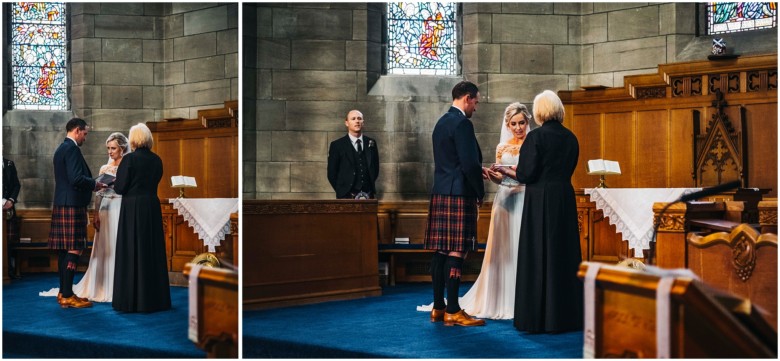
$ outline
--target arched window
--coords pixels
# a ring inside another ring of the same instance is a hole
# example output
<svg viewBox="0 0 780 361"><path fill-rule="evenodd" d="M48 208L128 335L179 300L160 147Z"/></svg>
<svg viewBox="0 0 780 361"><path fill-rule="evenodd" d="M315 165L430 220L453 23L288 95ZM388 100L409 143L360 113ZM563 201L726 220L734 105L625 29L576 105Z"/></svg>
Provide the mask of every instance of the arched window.
<svg viewBox="0 0 780 361"><path fill-rule="evenodd" d="M12 109L55 110L63 110L68 108L67 85L67 45L66 8L65 3L23 2L16 2L11 5L11 70L14 93L12 97Z"/></svg>
<svg viewBox="0 0 780 361"><path fill-rule="evenodd" d="M387 74L438 75L457 75L459 71L458 57L457 24L457 3L391 2L387 6Z"/></svg>
<svg viewBox="0 0 780 361"><path fill-rule="evenodd" d="M769 28L773 28L777 26L777 2L728 2L726 3L709 3L707 7L708 25L708 34L716 34L737 32Z"/></svg>

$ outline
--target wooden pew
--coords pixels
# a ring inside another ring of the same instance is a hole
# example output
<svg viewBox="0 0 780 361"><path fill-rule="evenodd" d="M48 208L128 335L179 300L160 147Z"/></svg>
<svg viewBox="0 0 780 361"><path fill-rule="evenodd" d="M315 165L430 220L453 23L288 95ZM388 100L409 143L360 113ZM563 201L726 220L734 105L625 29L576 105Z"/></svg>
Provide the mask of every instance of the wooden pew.
<svg viewBox="0 0 780 361"><path fill-rule="evenodd" d="M207 352L208 358L238 358L238 346L239 342L238 327L239 302L238 297L238 274L232 270L221 268L202 267L198 275L197 310L197 346ZM188 263L184 266L183 274L189 278L192 269L192 264Z"/></svg>
<svg viewBox="0 0 780 361"><path fill-rule="evenodd" d="M700 282L684 277L673 277L667 298L657 298L661 277L655 274L617 266L601 265L592 281L585 277L593 263L582 262L577 275L585 281L585 332L584 349L587 357L606 358L657 358L663 355L673 358L777 358L777 333L758 315L754 307L737 297L722 293ZM659 301L669 301L668 313L658 311Z"/></svg>
<svg viewBox="0 0 780 361"><path fill-rule="evenodd" d="M21 219L20 238L28 238L30 243L12 243L8 245L9 251L13 253L16 258L16 276L20 273L57 272L57 253L48 248L48 237L51 221L51 209L27 209L16 211ZM161 206L163 217L163 225L169 274L172 284L181 284L181 273L185 264L200 253L207 252L207 248L183 219L167 200L161 200ZM216 254L224 259L231 260L234 265L238 265L238 215L234 213L231 217L231 232L216 250ZM89 260L91 249L91 242L94 238L94 230L93 226L88 226L88 249L83 252L80 260L79 271L85 271Z"/></svg>
<svg viewBox="0 0 780 361"><path fill-rule="evenodd" d="M397 282L430 282L429 262L431 257L430 251L422 249L428 211L428 201L380 201L378 208L379 236L379 262L388 262L390 284ZM624 241L614 225L610 225L609 221L581 189L575 192L576 198L581 251L583 260L611 263L617 263L621 260L629 257L628 243ZM480 251L470 253L464 265L463 279L467 281L475 281L481 268L489 230L492 202L485 202L479 211L477 234L477 240L481 247ZM394 241L396 237L409 238L409 245L396 245Z"/></svg>
<svg viewBox="0 0 780 361"><path fill-rule="evenodd" d="M687 267L709 285L750 300L762 310L767 311L764 315L767 322L776 330L777 326L778 262L777 235L772 233L759 234L754 228L747 224L740 224L728 232L716 232L707 234L695 232L689 232L687 238L688 250Z"/></svg>
<svg viewBox="0 0 780 361"><path fill-rule="evenodd" d="M655 217L659 227L656 243L656 266L667 269L682 268L689 268L700 277L702 281L724 291L732 292L742 297L748 298L770 314L767 318L772 327L777 328L777 246L757 246L755 241L758 233L749 226L738 223L741 219L739 202L704 202L673 204L663 215L659 214L666 204L657 202L654 206ZM738 270L741 266L735 268L734 264L742 264L747 250L751 250L753 256L758 256L753 264L756 274L746 281L740 279ZM722 239L733 232L739 241L735 246L740 250L733 254L732 247L722 247L730 242L709 240L704 246L696 237L714 233ZM760 227L771 227L770 223L766 223ZM768 217L765 222L770 222ZM761 265L757 263L760 259Z"/></svg>

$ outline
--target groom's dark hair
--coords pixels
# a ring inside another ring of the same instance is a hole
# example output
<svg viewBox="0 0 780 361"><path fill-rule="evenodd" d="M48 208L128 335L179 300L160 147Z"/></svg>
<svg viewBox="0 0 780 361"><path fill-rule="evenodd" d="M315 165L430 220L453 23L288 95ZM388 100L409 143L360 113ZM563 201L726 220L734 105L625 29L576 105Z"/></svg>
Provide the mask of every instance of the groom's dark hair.
<svg viewBox="0 0 780 361"><path fill-rule="evenodd" d="M461 81L453 87L452 92L453 101L454 100L458 99L468 94L473 98L476 97L479 91L477 86L471 82L467 81Z"/></svg>
<svg viewBox="0 0 780 361"><path fill-rule="evenodd" d="M83 130L86 128L87 124L83 119L77 118L72 118L67 122L66 127L66 131L69 132L75 128L80 128L78 129Z"/></svg>

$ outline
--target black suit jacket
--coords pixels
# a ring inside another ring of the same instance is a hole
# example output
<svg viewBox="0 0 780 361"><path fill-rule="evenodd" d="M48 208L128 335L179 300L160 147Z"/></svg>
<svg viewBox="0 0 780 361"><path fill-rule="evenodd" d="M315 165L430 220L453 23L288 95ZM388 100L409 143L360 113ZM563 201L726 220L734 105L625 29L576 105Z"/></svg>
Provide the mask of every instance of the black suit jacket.
<svg viewBox="0 0 780 361"><path fill-rule="evenodd" d="M15 204L17 200L20 190L20 184L14 162L7 159L3 158L3 175L2 198L6 199L10 199Z"/></svg>
<svg viewBox="0 0 780 361"><path fill-rule="evenodd" d="M139 148L134 151L124 156L117 170L117 175L114 184L114 188L115 192L124 196L123 200L133 196L145 196L157 199L157 194L158 186L163 174L163 164L160 157L147 148Z"/></svg>
<svg viewBox="0 0 780 361"><path fill-rule="evenodd" d="M330 145L328 155L328 163L327 174L329 182L336 193L337 198L342 198L346 197L355 185L358 159L357 153L350 140L349 135L345 136L334 141ZM368 172L370 180L370 186L373 193L376 193L375 183L379 173L379 162L377 142L363 134L363 145L368 167Z"/></svg>
<svg viewBox="0 0 780 361"><path fill-rule="evenodd" d="M53 159L55 178L55 185L54 206L61 206L84 207L90 203L91 199L91 194L95 187L96 182L92 177L91 172L79 148L73 140L66 138L60 146L56 149Z"/></svg>
<svg viewBox="0 0 780 361"><path fill-rule="evenodd" d="M484 184L482 176L482 154L474 132L473 123L456 107L451 107L438 121L434 128L432 136L435 167L434 180L432 194L476 197L483 200L485 193Z"/></svg>

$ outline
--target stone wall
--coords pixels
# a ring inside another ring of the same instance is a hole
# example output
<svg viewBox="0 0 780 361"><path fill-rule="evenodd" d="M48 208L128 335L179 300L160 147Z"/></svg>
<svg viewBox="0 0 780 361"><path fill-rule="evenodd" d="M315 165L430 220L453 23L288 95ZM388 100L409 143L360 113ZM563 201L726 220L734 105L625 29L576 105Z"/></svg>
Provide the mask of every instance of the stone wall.
<svg viewBox="0 0 780 361"><path fill-rule="evenodd" d="M107 160L104 142L111 132L118 131L125 133L131 126L140 122L160 121L166 118L196 118L198 109L222 107L224 101L238 98L238 5L214 3L71 3L70 8L70 89L71 111L54 112L3 110L3 155L17 163L22 188L20 197L20 208L50 207L53 194L51 155L65 136L64 126L68 119L76 115L86 120L92 129L82 150L94 175Z"/></svg>
<svg viewBox="0 0 780 361"><path fill-rule="evenodd" d="M430 135L437 118L449 107L451 86L462 79L472 80L481 88L482 102L472 118L486 165L493 162L503 109L509 102L520 101L530 106L535 95L544 89L569 90L590 85L621 87L625 75L655 72L658 64L707 58L712 37L696 37L696 3L462 3L462 77L380 76L383 56L382 42L384 7L383 3L244 4L244 8L243 190L244 199L306 199L335 197L326 177L328 143L346 134L343 120L348 110L355 108L364 112L367 134L377 139L380 155L379 198L387 200L425 199L432 183L433 170ZM776 29L757 33L760 40L748 42L736 51L746 53L776 52ZM492 183L487 190L495 192Z"/></svg>

